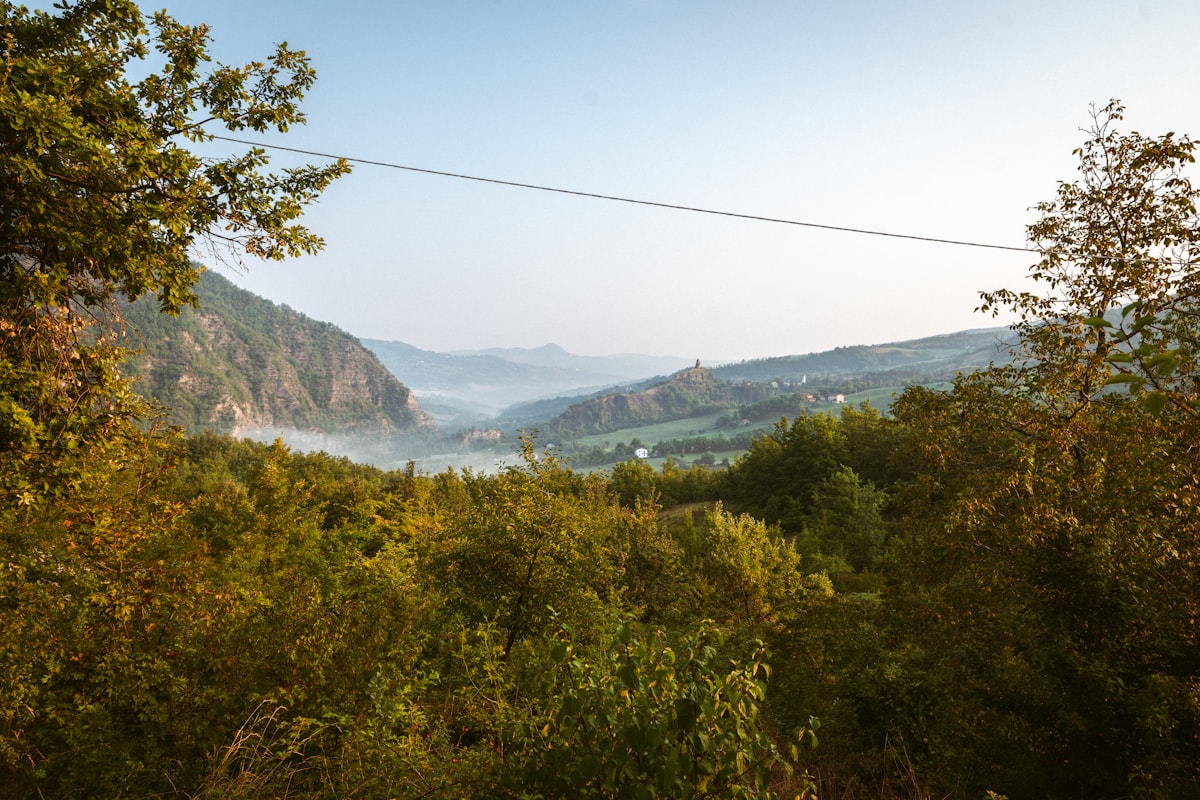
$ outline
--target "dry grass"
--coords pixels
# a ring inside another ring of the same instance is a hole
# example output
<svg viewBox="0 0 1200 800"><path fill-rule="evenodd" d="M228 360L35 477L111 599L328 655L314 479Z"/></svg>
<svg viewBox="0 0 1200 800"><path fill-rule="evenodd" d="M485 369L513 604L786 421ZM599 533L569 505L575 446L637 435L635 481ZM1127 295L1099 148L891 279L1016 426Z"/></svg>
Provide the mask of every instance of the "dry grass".
<svg viewBox="0 0 1200 800"><path fill-rule="evenodd" d="M314 753L316 741L329 728L308 720L285 720L286 707L263 703L257 707L237 731L230 742L209 756L210 768L193 800L251 800L256 797L282 800L307 794L313 781L324 769L326 760L320 752Z"/></svg>

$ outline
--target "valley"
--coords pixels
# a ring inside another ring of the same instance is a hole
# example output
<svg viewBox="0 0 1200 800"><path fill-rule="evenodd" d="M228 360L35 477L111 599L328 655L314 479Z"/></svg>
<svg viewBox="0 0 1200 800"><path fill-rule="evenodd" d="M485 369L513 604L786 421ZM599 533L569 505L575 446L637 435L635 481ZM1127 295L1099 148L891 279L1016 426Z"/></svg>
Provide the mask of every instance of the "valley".
<svg viewBox="0 0 1200 800"><path fill-rule="evenodd" d="M520 436L526 431L578 469L608 469L645 449L644 459L656 467L668 459L684 465L719 466L731 461L784 417L837 412L845 404L867 403L883 412L906 385L944 385L957 375L1005 358L1007 329L987 328L901 342L838 348L832 351L703 366L703 360L638 355L578 356L551 344L532 349L494 348L446 353L424 350L400 341L358 340L350 333L244 291L216 273L206 272L197 286L201 306L173 317L158 314L152 301L123 305L130 340L139 350L127 363L142 395L169 410L166 420L191 433L214 432L269 442L278 437L301 451L324 451L392 469L413 462L416 469L432 474L450 467L489 472L518 460Z"/></svg>

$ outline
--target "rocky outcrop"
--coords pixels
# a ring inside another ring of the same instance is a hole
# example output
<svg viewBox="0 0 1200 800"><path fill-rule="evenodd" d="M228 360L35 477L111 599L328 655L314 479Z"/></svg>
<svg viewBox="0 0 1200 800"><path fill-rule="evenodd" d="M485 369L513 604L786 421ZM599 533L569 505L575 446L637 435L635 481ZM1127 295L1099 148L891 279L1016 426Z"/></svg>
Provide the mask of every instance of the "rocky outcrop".
<svg viewBox="0 0 1200 800"><path fill-rule="evenodd" d="M558 434L575 436L600 433L691 416L703 409L727 407L733 400L732 387L728 383L715 379L707 368L698 366L676 373L667 380L640 392L611 394L573 405L551 423L548 430Z"/></svg>
<svg viewBox="0 0 1200 800"><path fill-rule="evenodd" d="M127 366L138 378L141 393L171 409L169 419L191 431L210 430L238 435L265 429L285 429L314 434L331 434L383 438L433 429L432 420L421 410L414 395L350 334L240 289L219 276L205 272L197 287L201 307L171 318L159 314L153 299L143 299L124 308L126 319L136 331L132 342L142 350Z"/></svg>

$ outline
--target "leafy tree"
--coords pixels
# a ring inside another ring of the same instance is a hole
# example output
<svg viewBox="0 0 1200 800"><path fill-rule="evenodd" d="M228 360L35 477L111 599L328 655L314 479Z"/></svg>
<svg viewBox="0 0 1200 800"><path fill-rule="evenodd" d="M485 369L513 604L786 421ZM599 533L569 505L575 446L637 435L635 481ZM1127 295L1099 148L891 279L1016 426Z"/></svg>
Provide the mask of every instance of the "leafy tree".
<svg viewBox="0 0 1200 800"><path fill-rule="evenodd" d="M661 634L642 640L625 621L606 650L593 660L577 647L568 628L553 648L555 670L549 718L524 722L510 739L512 795L557 798L776 798L777 772L790 773L805 731L792 739L789 755L782 753L767 735L760 714L769 673L761 642L744 663L733 663L727 671L719 666L720 635L707 626L675 648L668 646ZM804 776L794 797L809 796L812 783Z"/></svg>
<svg viewBox="0 0 1200 800"><path fill-rule="evenodd" d="M1042 218L1029 227L1029 237L1042 256L1029 272L1033 281L1046 286L1046 294L1006 290L984 293L981 310L995 313L1006 306L1020 314L1015 328L1021 335L1021 355L1044 364L1044 369L1024 373L1037 376L1048 399L1077 404L1088 404L1106 385L1123 384L1154 411L1169 403L1194 416L1200 416L1197 381L1197 299L1200 295L1200 279L1195 272L1195 250L1200 243L1199 190L1194 188L1183 170L1195 160L1195 141L1172 133L1153 138L1117 132L1115 124L1124 118L1124 105L1114 99L1092 113L1093 123L1084 145L1074 151L1079 160L1077 182L1061 182L1055 199L1035 206Z"/></svg>
<svg viewBox="0 0 1200 800"><path fill-rule="evenodd" d="M495 623L505 634L503 651L510 654L516 644L547 631L558 613L582 631L601 622L617 595L625 553L618 532L626 515L612 500L601 478L578 475L547 454L539 457L530 438L523 441L525 465L511 467L494 476L468 475L462 482L461 495L438 511L429 531L429 568L437 583L446 590L455 609L470 624Z"/></svg>
<svg viewBox="0 0 1200 800"><path fill-rule="evenodd" d="M396 735L390 724L423 713L412 694L428 683L421 667L428 610L438 608L437 595L422 578L395 509L371 495L385 484L382 474L323 456L295 456L280 444L271 447L207 437L192 441L177 475L169 469L177 451L171 441L148 439L155 447L117 469L88 470L94 477L47 510L5 530L5 569L0 576L0 775L0 797L109 795L153 796L205 784L248 780L266 769L292 792L363 768L375 779L402 782L423 766L427 743ZM268 751L243 746L268 732L257 727L269 716L271 737L280 736L279 763L264 763ZM367 770L354 758L359 752L394 755ZM346 487L366 495L349 509L342 505ZM220 749L223 767L209 762Z"/></svg>
<svg viewBox="0 0 1200 800"><path fill-rule="evenodd" d="M119 372L124 348L113 300L152 293L167 313L191 303L199 269L188 257L201 244L220 254L275 258L312 251L322 243L295 221L304 205L347 168L343 163L268 173L262 149L226 158L201 158L187 148L212 138L211 130L282 130L304 121L297 105L315 77L303 53L281 46L267 62L205 70L208 29L181 25L162 12L148 19L128 0L67 0L50 13L0 1L0 432L0 663L0 753L4 790L21 796L158 795L196 775L196 759L222 736L230 706L245 720L243 688L254 681L227 680L239 663L211 657L226 643L214 641L213 621L247 611L207 569L207 543L191 529L182 504L165 486L175 457L172 441L134 423L155 413L135 399ZM160 66L142 79L129 76L143 58ZM234 493L232 509L257 513ZM228 525L231 546L238 546L238 525ZM328 660L317 658L313 672L326 670ZM237 574L230 583L244 587L250 580Z"/></svg>
<svg viewBox="0 0 1200 800"><path fill-rule="evenodd" d="M200 271L189 259L195 245L271 259L315 251L322 241L295 221L303 207L349 167L344 163L266 173L267 157L259 147L229 158L202 158L187 147L213 138L211 130L283 131L305 120L297 104L316 77L303 52L280 45L268 61L233 67L218 64L206 73L208 28L182 25L161 11L148 20L131 0L78 0L57 5L55 15L2 1L0 75L0 310L0 479L9 494L27 505L70 471L62 458L87 441L101 438L124 418L137 411L119 378L120 345L110 318L113 298L156 294L164 311L174 312L195 299L192 290ZM127 74L132 63L148 58L151 48L162 69L136 81Z"/></svg>
<svg viewBox="0 0 1200 800"><path fill-rule="evenodd" d="M655 486L656 480L655 471L651 465L643 460L630 460L616 463L613 467L609 479L609 485L620 503L627 508L633 508L639 503L650 505L658 502L659 494Z"/></svg>
<svg viewBox="0 0 1200 800"><path fill-rule="evenodd" d="M119 468L87 458L84 468L98 477L59 495L57 504L36 514L10 509L0 515L3 571L0 575L0 757L0 796L64 796L90 788L105 794L140 793L162 765L185 757L191 716L183 700L190 688L176 671L177 645L201 614L206 595L202 583L188 579L196 570L198 548L182 530L181 507L162 497L161 484L173 457L167 441L157 441L153 449L127 454Z"/></svg>
<svg viewBox="0 0 1200 800"><path fill-rule="evenodd" d="M870 483L862 481L850 467L842 467L819 484L813 492L813 507L804 524L804 536L814 538L821 554L845 559L849 566L858 571L870 569L883 554L887 539L887 529L882 512L887 497Z"/></svg>
<svg viewBox="0 0 1200 800"><path fill-rule="evenodd" d="M959 378L948 393L909 389L895 407L919 472L900 498L904 511L895 572L890 643L859 683L861 716L897 731L935 785L993 789L1015 796L1170 797L1191 792L1200 778L1200 709L1194 683L1200 668L1199 605L1191 586L1200 557L1200 494L1191 465L1200 439L1192 392L1198 377L1189 353L1196 287L1184 255L1198 233L1193 191L1179 169L1192 158L1190 140L1115 133L1122 108L1116 102L1097 113L1087 142L1079 151L1081 179L1064 185L1029 232L1043 253L1030 275L1047 293L1000 291L984 295L985 307L1006 303L1020 314L1021 362ZM1103 315L1118 303L1126 303L1120 322L1110 327ZM1124 381L1134 393L1105 389Z"/></svg>
<svg viewBox="0 0 1200 800"><path fill-rule="evenodd" d="M899 458L907 431L892 418L885 416L867 402L857 406L843 405L838 420L840 429L845 437L846 447L844 464L852 469L863 479L885 489L892 484L911 477L914 471L912 464Z"/></svg>
<svg viewBox="0 0 1200 800"><path fill-rule="evenodd" d="M748 515L732 515L719 503L706 513L702 540L699 544L699 572L708 591L706 610L714 617L750 629L757 625L776 622L784 611L794 610L810 592L822 594L828 591L827 581L800 572L800 558L791 542L784 539L777 530Z"/></svg>
<svg viewBox="0 0 1200 800"><path fill-rule="evenodd" d="M685 468L673 459L669 458L664 461L656 479L655 486L660 495L660 501L664 507L676 506L681 504L715 500L719 497L725 473L696 465Z"/></svg>
<svg viewBox="0 0 1200 800"><path fill-rule="evenodd" d="M813 490L846 460L846 439L838 420L829 414L804 414L790 422L785 418L776 423L771 433L754 440L749 451L738 458L730 472L726 497L731 505L759 516L769 522L782 524L792 532L800 530L802 516L810 507Z"/></svg>

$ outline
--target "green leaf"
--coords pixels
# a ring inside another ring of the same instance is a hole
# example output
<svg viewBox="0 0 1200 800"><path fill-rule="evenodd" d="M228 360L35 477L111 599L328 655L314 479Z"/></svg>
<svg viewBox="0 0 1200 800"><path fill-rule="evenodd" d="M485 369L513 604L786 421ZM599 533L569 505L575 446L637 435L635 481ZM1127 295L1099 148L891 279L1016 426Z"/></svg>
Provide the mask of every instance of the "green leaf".
<svg viewBox="0 0 1200 800"><path fill-rule="evenodd" d="M676 719L676 724L681 731L690 731L694 728L700 713L700 707L692 700L686 697L677 699L674 704Z"/></svg>
<svg viewBox="0 0 1200 800"><path fill-rule="evenodd" d="M1152 415L1157 416L1161 414L1167 403L1167 397L1164 393L1155 391L1147 393L1142 397L1141 402L1144 408Z"/></svg>
<svg viewBox="0 0 1200 800"><path fill-rule="evenodd" d="M1154 356L1146 361L1146 367L1153 370L1160 376L1169 376L1175 372L1178 367L1179 362L1174 350Z"/></svg>

